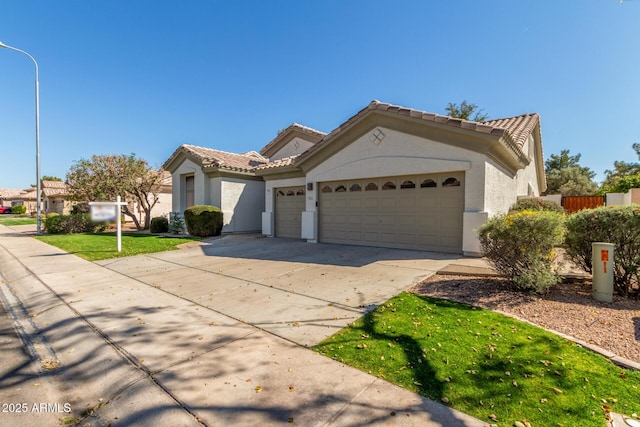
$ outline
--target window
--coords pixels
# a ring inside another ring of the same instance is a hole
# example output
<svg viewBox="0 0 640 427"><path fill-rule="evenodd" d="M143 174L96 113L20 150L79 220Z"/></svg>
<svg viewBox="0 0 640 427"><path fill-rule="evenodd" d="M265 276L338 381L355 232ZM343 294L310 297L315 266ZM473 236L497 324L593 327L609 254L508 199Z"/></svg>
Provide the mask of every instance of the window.
<svg viewBox="0 0 640 427"><path fill-rule="evenodd" d="M185 179L185 204L187 208L195 204L194 198L195 194L195 181L194 176L186 176Z"/></svg>
<svg viewBox="0 0 640 427"><path fill-rule="evenodd" d="M378 190L378 188L377 184L372 182L372 183L367 184L365 188L365 191L373 191Z"/></svg>
<svg viewBox="0 0 640 427"><path fill-rule="evenodd" d="M279 190L277 193L277 197L284 197L285 195L283 191Z"/></svg>
<svg viewBox="0 0 640 427"><path fill-rule="evenodd" d="M426 179L421 183L420 187L423 188L429 188L436 187L437 185L437 184L434 180L430 179Z"/></svg>
<svg viewBox="0 0 640 427"><path fill-rule="evenodd" d="M336 193L341 192L345 192L347 191L345 186L344 185L340 185L336 187L335 191Z"/></svg>
<svg viewBox="0 0 640 427"><path fill-rule="evenodd" d="M332 188L328 185L326 185L322 188L321 192L324 193L330 193L332 192Z"/></svg>
<svg viewBox="0 0 640 427"><path fill-rule="evenodd" d="M299 196L304 196L305 194L305 193L303 189L299 189L298 191L297 189L296 195Z"/></svg>
<svg viewBox="0 0 640 427"><path fill-rule="evenodd" d="M387 190L396 189L396 184L390 181L388 181L382 186L382 190Z"/></svg>
<svg viewBox="0 0 640 427"><path fill-rule="evenodd" d="M288 190L286 194L288 196L294 196L295 194L296 193L292 190Z"/></svg>
<svg viewBox="0 0 640 427"><path fill-rule="evenodd" d="M360 191L362 190L361 186L357 183L354 183L353 185L352 183L349 189L352 192L356 191Z"/></svg>
<svg viewBox="0 0 640 427"><path fill-rule="evenodd" d="M450 177L444 180L442 185L446 187L449 186L460 186L460 181L453 177Z"/></svg>
<svg viewBox="0 0 640 427"><path fill-rule="evenodd" d="M414 182L410 180L403 181L400 188L403 189L411 189L416 188L416 186Z"/></svg>

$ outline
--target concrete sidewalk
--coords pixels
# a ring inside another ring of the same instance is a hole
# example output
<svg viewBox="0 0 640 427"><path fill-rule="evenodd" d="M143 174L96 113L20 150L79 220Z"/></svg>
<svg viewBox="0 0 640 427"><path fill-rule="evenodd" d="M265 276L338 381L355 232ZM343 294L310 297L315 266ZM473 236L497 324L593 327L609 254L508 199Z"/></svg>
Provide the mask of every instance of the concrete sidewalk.
<svg viewBox="0 0 640 427"><path fill-rule="evenodd" d="M33 342L31 354L22 353L3 322L2 340L12 344L1 351L0 398L4 402L27 402L27 413L0 413L0 425L42 426L64 417L85 417L80 425L141 425L145 426L232 425L274 425L279 424L349 426L370 425L485 426L483 422L310 351L304 347L317 343L393 294L408 287L452 261L451 257L433 255L433 260L423 260L407 251L363 250L333 245L312 245L276 239L245 245L229 240L173 252L92 263L30 238L22 229L0 226L0 291L8 312L27 342ZM45 403L44 411L34 412L33 403Z"/></svg>

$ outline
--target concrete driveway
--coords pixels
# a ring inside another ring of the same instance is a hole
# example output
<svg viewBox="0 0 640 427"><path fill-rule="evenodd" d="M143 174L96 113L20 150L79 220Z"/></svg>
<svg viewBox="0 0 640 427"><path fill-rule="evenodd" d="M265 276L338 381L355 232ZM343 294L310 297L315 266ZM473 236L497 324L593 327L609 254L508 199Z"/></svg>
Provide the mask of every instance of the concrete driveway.
<svg viewBox="0 0 640 427"><path fill-rule="evenodd" d="M309 244L299 240L258 237L254 235L228 236L178 251L97 262L102 266L148 285L153 286L239 321L249 324L301 345L310 346L318 343L361 316L367 311L428 277L460 257L438 253L328 244Z"/></svg>
<svg viewBox="0 0 640 427"><path fill-rule="evenodd" d="M421 252L304 243L299 241L231 235L176 251L91 263L0 225L0 297L28 353L13 351L0 353L0 402L49 403L59 409L69 405L72 414L51 412L0 413L0 425L40 426L57 424L62 416L83 416L80 426L276 425L333 426L396 425L435 426L485 426L483 422L306 349L363 314L367 310L453 261L457 257ZM0 327L0 342L16 343L6 327ZM5 358L24 357L22 363L5 363ZM56 367L43 370L44 361Z"/></svg>

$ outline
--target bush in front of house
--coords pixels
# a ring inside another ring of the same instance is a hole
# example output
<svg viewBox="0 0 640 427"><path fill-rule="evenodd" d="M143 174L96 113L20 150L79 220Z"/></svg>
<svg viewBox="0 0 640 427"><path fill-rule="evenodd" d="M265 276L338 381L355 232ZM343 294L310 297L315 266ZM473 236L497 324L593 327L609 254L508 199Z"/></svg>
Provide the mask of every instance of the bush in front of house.
<svg viewBox="0 0 640 427"><path fill-rule="evenodd" d="M550 211L544 211L522 210L496 216L488 220L479 230L480 241L483 253L498 272L511 280L521 289L530 290L541 293L560 281L560 277L554 269L556 254L554 249L562 244L564 229L564 216L556 212Z"/></svg>
<svg viewBox="0 0 640 427"><path fill-rule="evenodd" d="M585 209L571 215L567 220L565 242L567 257L587 272L592 272L592 242L606 242L614 244L614 290L618 295L640 297L640 290L638 286L640 279L640 205L624 206L600 207L593 209Z"/></svg>
<svg viewBox="0 0 640 427"><path fill-rule="evenodd" d="M169 231L173 234L181 234L184 232L185 224L183 218L179 212L170 212Z"/></svg>
<svg viewBox="0 0 640 427"><path fill-rule="evenodd" d="M97 223L92 221L89 214L54 215L50 214L45 221L45 231L49 234L63 234L86 233L92 233L105 231L107 227L107 223Z"/></svg>
<svg viewBox="0 0 640 427"><path fill-rule="evenodd" d="M22 214L26 214L26 206L22 205L17 205L12 207L12 213L15 214L21 215Z"/></svg>
<svg viewBox="0 0 640 427"><path fill-rule="evenodd" d="M152 218L150 225L150 232L153 233L164 233L168 232L169 228L169 223L166 217L162 216L160 217L156 217Z"/></svg>
<svg viewBox="0 0 640 427"><path fill-rule="evenodd" d="M223 214L220 208L214 206L204 205L198 205L189 207L185 210L184 217L188 233L193 236L207 237L220 235L223 224Z"/></svg>
<svg viewBox="0 0 640 427"><path fill-rule="evenodd" d="M526 210L533 211L550 211L564 214L566 212L564 208L559 204L552 201L539 198L535 198L524 198L519 200L510 208L509 212L513 212Z"/></svg>
<svg viewBox="0 0 640 427"><path fill-rule="evenodd" d="M65 219L61 216L57 214L50 214L44 222L44 228L47 233L52 234L64 234L65 224Z"/></svg>

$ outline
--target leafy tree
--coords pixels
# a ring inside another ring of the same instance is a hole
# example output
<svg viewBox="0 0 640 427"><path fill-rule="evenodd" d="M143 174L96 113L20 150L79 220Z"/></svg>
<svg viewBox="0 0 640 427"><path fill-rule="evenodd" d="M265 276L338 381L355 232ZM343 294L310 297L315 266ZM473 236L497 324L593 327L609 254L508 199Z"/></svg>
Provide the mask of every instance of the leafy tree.
<svg viewBox="0 0 640 427"><path fill-rule="evenodd" d="M562 150L559 155L552 154L545 162L545 170L547 181L547 194L562 194L563 196L586 195L592 195L597 193L598 189L597 185L593 180L596 174L590 168L581 166L579 162L582 154L570 155L568 150Z"/></svg>
<svg viewBox="0 0 640 427"><path fill-rule="evenodd" d="M634 184L634 178L629 178L635 176L640 176L640 163L636 162L614 161L614 170L606 170L605 173L606 174L604 182L602 184L602 188L604 192L627 192L629 188L638 188L636 187L628 187L628 185ZM640 143L634 143L632 146L638 157L640 160ZM623 179L628 177L628 179Z"/></svg>
<svg viewBox="0 0 640 427"><path fill-rule="evenodd" d="M119 195L129 203L122 207L122 213L132 218L138 230L149 228L151 219L151 210L158 201L158 194L162 179L162 171L151 169L145 160L137 158L132 154L130 155L95 155L88 159L82 159L74 163L67 174L67 179L70 189L71 197L75 200L83 202L106 200L113 201ZM145 220L142 226L132 209L134 201L145 211Z"/></svg>
<svg viewBox="0 0 640 427"><path fill-rule="evenodd" d="M465 99L459 105L455 103L449 103L445 110L447 115L451 117L460 118L465 120L469 120L477 122L482 122L488 120L488 115L482 112L485 111L479 107L475 104L468 103Z"/></svg>

